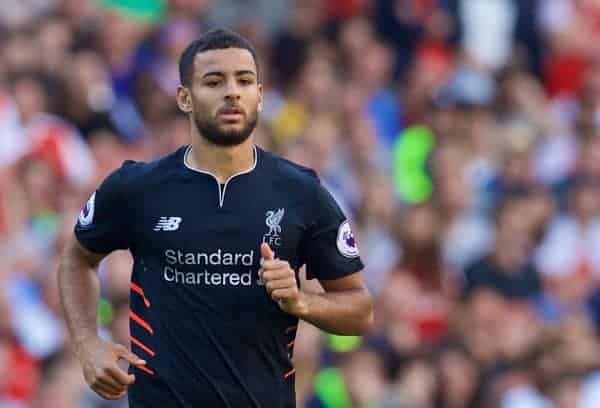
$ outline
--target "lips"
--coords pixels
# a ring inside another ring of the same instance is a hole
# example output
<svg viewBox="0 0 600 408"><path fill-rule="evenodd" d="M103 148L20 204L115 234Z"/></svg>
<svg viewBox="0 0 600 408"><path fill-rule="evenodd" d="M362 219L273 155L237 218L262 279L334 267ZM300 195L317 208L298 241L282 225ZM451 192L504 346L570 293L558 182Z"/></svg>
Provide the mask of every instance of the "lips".
<svg viewBox="0 0 600 408"><path fill-rule="evenodd" d="M227 106L218 110L217 116L221 122L228 124L237 124L242 123L245 113L241 108L234 106Z"/></svg>
<svg viewBox="0 0 600 408"><path fill-rule="evenodd" d="M227 107L225 108L221 108L218 112L219 115L243 115L244 113L245 112L241 109L236 107Z"/></svg>

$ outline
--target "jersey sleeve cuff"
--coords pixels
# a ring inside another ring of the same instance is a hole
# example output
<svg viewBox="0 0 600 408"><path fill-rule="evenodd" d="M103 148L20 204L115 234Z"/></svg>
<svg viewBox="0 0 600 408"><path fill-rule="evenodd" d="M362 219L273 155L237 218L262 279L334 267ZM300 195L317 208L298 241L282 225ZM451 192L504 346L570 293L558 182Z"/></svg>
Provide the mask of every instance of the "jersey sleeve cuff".
<svg viewBox="0 0 600 408"><path fill-rule="evenodd" d="M74 230L74 234L79 244L87 250L94 253L101 255L110 253L113 249L108 248L97 241L92 239L86 238L83 231L76 227Z"/></svg>
<svg viewBox="0 0 600 408"><path fill-rule="evenodd" d="M307 279L332 280L342 278L350 275L360 271L364 269L364 264L360 258L357 258L349 262L344 265L339 265L335 267L314 268L309 265L306 266L306 275Z"/></svg>

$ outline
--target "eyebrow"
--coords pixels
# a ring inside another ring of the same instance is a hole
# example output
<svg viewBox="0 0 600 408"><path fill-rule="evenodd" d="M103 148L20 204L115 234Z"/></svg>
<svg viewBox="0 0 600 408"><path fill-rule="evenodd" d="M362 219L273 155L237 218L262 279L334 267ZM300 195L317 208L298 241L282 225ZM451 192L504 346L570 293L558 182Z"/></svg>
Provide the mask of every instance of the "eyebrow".
<svg viewBox="0 0 600 408"><path fill-rule="evenodd" d="M223 77L225 76L223 72L219 71L212 71L205 73L201 78L205 78L209 76L218 76ZM256 76L255 72L251 70L238 70L240 71L235 71L235 76L247 75L251 75Z"/></svg>

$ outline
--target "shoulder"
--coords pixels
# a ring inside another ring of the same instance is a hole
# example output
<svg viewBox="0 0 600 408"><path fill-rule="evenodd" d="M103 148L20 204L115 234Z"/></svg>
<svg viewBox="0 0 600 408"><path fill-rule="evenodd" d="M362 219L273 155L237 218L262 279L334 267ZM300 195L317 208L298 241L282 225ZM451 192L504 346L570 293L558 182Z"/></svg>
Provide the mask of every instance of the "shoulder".
<svg viewBox="0 0 600 408"><path fill-rule="evenodd" d="M308 167L295 163L270 152L264 152L271 164L269 167L272 171L274 180L274 184L277 189L284 192L292 200L297 200L303 203L310 213L312 218L320 220L324 223L330 223L333 218L337 221L333 222L339 224L339 219L346 219L336 200L330 192L322 183L316 171Z"/></svg>
<svg viewBox="0 0 600 408"><path fill-rule="evenodd" d="M291 161L271 152L263 152L263 156L269 163L268 167L270 175L266 176L271 179L275 189L285 194L292 201L298 201L308 208L311 213L318 212L325 206L336 206L332 204L333 198L323 185L317 173L314 169L307 167Z"/></svg>
<svg viewBox="0 0 600 408"><path fill-rule="evenodd" d="M272 171L272 176L277 179L286 183L293 183L295 186L299 184L308 187L317 188L320 184L320 180L315 170L291 161L275 153L262 150L261 153L264 159L269 162L269 166Z"/></svg>
<svg viewBox="0 0 600 408"><path fill-rule="evenodd" d="M112 184L116 184L124 191L134 191L138 192L153 186L180 171L180 165L186 148L182 147L174 152L158 159L146 162L142 161L127 160L106 179Z"/></svg>

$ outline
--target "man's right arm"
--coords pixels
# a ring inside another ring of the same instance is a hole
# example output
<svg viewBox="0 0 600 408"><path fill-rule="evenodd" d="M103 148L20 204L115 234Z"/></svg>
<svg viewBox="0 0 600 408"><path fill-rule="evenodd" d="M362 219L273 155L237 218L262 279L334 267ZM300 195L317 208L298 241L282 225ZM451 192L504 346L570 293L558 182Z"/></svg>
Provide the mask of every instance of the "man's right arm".
<svg viewBox="0 0 600 408"><path fill-rule="evenodd" d="M58 282L61 300L65 317L72 341L75 353L82 366L85 378L90 387L103 398L110 399L118 399L124 396L128 387L135 381L135 377L126 373L117 363L120 358L137 365L146 363L122 345L103 340L98 336L97 311L100 285L96 270L99 263L104 256L85 249L74 236L68 242L64 251L58 271Z"/></svg>
<svg viewBox="0 0 600 408"><path fill-rule="evenodd" d="M58 271L58 281L63 310L75 352L79 356L82 344L87 340L98 336L97 317L97 309L100 285L96 270L99 263L104 256L90 252L81 245L74 236L67 243Z"/></svg>

